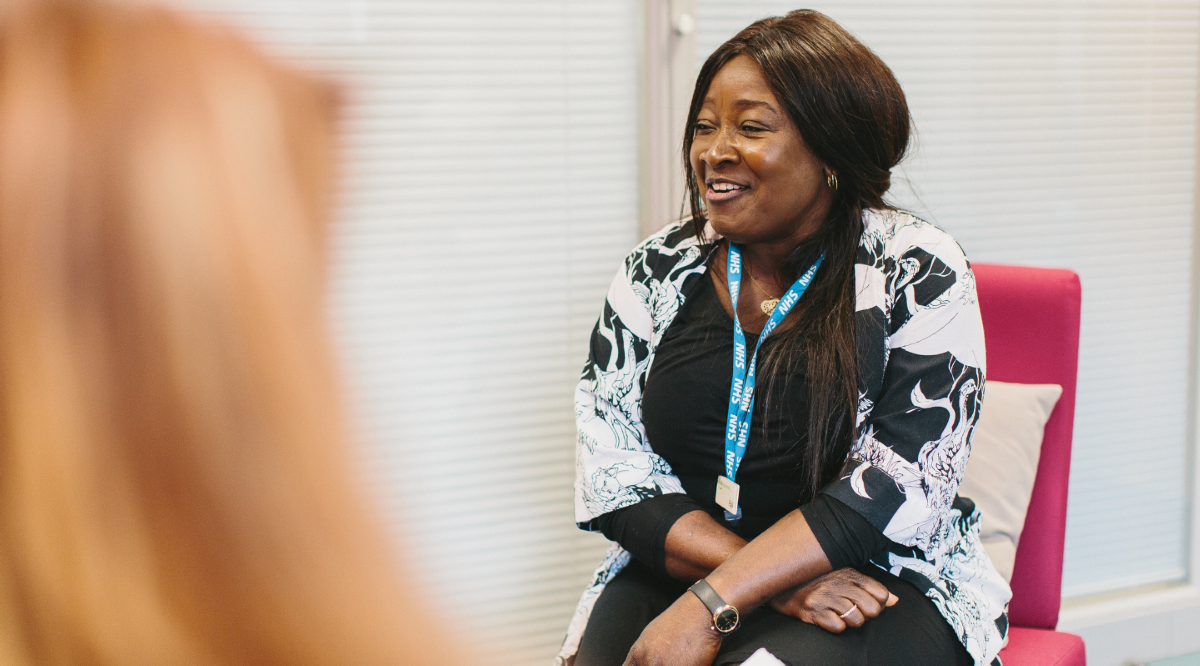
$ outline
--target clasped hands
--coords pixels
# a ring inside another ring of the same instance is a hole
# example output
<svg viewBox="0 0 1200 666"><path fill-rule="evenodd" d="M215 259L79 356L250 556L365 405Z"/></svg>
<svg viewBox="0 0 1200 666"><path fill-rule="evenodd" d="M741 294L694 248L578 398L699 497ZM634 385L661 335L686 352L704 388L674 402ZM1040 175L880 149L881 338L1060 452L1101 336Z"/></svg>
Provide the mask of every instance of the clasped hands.
<svg viewBox="0 0 1200 666"><path fill-rule="evenodd" d="M851 568L844 568L821 576L805 584L783 592L772 599L769 606L777 612L794 617L834 633L840 633L848 627L859 627L898 601L880 582ZM695 595L689 592L685 594L646 627L626 658L625 666L709 666L716 657L721 643L719 635L711 628L711 618L706 608Z"/></svg>
<svg viewBox="0 0 1200 666"><path fill-rule="evenodd" d="M832 633L840 633L848 627L860 627L869 619L876 617L884 608L894 605L898 600L882 583L851 568L844 568L829 573L777 596L769 603L770 607L778 612L818 626Z"/></svg>

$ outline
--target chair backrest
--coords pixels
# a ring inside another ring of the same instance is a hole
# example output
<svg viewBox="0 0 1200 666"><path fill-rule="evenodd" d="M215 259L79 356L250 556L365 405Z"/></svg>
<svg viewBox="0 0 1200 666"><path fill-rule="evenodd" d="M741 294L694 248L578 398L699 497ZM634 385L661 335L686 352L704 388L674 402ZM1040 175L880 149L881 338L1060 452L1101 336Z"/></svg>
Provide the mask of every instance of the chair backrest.
<svg viewBox="0 0 1200 666"><path fill-rule="evenodd" d="M1068 270L985 264L973 264L985 335L987 358L987 379L1019 383L1050 383L1062 385L1063 393L1046 426L1038 469L1028 513L1018 546L1011 585L1014 593L1008 621L1014 626L1055 629L1060 608L1063 554L1077 374L1080 320L1081 286L1077 274Z"/></svg>

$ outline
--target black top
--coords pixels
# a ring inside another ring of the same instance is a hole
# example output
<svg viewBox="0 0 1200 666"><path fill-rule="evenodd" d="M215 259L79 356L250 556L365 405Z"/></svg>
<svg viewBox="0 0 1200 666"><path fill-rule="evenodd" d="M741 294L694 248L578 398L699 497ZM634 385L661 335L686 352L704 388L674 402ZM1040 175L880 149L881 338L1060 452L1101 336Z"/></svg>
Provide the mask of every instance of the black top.
<svg viewBox="0 0 1200 666"><path fill-rule="evenodd" d="M712 278L700 278L657 348L643 393L642 420L652 449L668 462L688 493L706 508L716 511L715 492L717 477L724 473L725 437L733 360L733 322L720 301ZM802 375L790 377L785 389L764 400L764 382L759 382L746 452L736 474L743 517L741 528L757 534L805 501L804 482L808 400ZM760 363L779 338L772 335L757 355ZM746 332L747 349L755 349L759 335ZM777 400L781 405L766 405Z"/></svg>
<svg viewBox="0 0 1200 666"><path fill-rule="evenodd" d="M807 441L807 395L803 376L793 375L766 399L760 382L745 455L737 471L742 518L735 526L724 522L724 511L715 502L716 478L724 474L725 426L732 373L733 321L721 304L710 275L697 283L658 346L642 397L642 420L652 449L666 460L688 494L667 494L598 517L600 530L645 563L663 572L663 545L671 525L686 512L704 510L748 541L800 506L833 567L860 565L887 547L889 541L864 518L838 500L821 494L815 501L806 491L807 466L803 457ZM747 345L754 350L759 335L746 332ZM772 335L763 346L768 350L776 340ZM759 364L765 355L758 352Z"/></svg>

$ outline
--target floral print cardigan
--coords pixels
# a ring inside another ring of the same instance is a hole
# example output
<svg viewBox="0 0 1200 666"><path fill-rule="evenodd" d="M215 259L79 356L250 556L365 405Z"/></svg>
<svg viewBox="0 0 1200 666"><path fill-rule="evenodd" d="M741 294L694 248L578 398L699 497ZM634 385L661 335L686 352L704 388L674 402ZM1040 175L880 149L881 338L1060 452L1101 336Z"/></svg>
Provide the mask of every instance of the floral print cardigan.
<svg viewBox="0 0 1200 666"><path fill-rule="evenodd" d="M969 456L972 432L981 410L985 369L984 340L972 270L957 242L934 225L897 210L866 210L864 228L856 262L856 322L860 368L857 437L839 479L822 490L856 510L893 542L889 550L873 558L872 563L916 585L933 601L978 665L999 664L997 654L1006 641L1009 587L984 553L979 538L980 515L971 502L955 495ZM667 463L654 452L641 423L641 395L657 347L695 281L704 277L707 255L715 245L701 243L686 224L673 224L645 241L628 256L612 282L575 397L577 424L576 520L582 529L595 530L596 517L656 495L685 492ZM613 543L580 601L555 664L571 664L592 608L603 588L628 562L631 555Z"/></svg>

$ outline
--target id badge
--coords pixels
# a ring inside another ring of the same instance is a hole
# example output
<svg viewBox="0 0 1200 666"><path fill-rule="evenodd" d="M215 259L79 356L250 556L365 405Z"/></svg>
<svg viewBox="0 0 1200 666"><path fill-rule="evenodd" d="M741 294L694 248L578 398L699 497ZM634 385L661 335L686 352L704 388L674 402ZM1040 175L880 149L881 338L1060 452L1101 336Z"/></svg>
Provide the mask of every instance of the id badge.
<svg viewBox="0 0 1200 666"><path fill-rule="evenodd" d="M723 475L718 477L716 488L715 499L716 503L731 514L739 515L738 502L740 486Z"/></svg>

